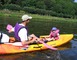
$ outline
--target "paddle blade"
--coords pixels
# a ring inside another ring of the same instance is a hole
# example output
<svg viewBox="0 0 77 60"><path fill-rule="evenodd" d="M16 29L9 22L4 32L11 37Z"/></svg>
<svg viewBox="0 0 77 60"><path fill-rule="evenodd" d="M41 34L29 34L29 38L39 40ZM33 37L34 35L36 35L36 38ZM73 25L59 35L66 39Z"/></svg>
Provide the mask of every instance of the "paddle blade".
<svg viewBox="0 0 77 60"><path fill-rule="evenodd" d="M57 48L55 48L51 46L50 46L42 41L38 41L43 44L45 44L43 45L52 50L57 50Z"/></svg>
<svg viewBox="0 0 77 60"><path fill-rule="evenodd" d="M8 24L6 28L8 30L10 30L14 27L12 25Z"/></svg>

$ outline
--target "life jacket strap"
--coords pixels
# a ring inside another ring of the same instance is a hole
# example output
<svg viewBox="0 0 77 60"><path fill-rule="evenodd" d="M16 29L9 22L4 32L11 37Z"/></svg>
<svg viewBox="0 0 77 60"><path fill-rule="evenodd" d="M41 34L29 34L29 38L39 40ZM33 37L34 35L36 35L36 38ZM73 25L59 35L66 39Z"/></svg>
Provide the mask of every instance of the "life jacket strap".
<svg viewBox="0 0 77 60"><path fill-rule="evenodd" d="M1 43L2 36L3 36L2 32L1 31L0 42Z"/></svg>

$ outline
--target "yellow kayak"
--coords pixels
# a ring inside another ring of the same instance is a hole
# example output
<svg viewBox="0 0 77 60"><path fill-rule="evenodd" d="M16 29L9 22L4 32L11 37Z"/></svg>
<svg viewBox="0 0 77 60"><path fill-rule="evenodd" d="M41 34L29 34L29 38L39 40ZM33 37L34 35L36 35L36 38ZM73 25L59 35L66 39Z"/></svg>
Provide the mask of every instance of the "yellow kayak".
<svg viewBox="0 0 77 60"><path fill-rule="evenodd" d="M73 34L60 34L60 39L55 41L52 41L47 43L48 45L52 45L54 47L60 46L68 42L73 38ZM49 36L47 35L43 35L45 36L40 36L40 38L47 37Z"/></svg>
<svg viewBox="0 0 77 60"><path fill-rule="evenodd" d="M29 47L22 46L21 42L14 42L16 43L12 43L0 44L0 54L13 54L17 53L28 52L40 50L49 49L47 47L42 44L34 44L27 46ZM51 41L46 43L47 44L50 46L51 46L55 47L60 46L68 42L73 38L73 34L61 34L60 37L60 39L55 41ZM47 36L49 35L43 35L45 36L40 36L40 38L42 38Z"/></svg>

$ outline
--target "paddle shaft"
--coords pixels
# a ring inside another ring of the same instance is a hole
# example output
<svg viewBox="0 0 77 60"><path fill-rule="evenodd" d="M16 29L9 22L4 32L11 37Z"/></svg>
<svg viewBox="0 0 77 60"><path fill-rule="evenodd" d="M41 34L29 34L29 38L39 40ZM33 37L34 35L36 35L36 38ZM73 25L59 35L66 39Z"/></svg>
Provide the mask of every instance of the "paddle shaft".
<svg viewBox="0 0 77 60"><path fill-rule="evenodd" d="M47 44L42 41L38 41L41 43L46 47L52 50L57 50L57 48L55 48Z"/></svg>

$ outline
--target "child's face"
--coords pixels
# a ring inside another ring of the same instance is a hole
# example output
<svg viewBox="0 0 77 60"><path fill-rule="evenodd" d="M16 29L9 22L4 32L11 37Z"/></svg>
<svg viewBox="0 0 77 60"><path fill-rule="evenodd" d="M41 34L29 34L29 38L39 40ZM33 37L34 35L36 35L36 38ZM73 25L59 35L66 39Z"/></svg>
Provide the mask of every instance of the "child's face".
<svg viewBox="0 0 77 60"><path fill-rule="evenodd" d="M55 32L55 30L52 31Z"/></svg>

